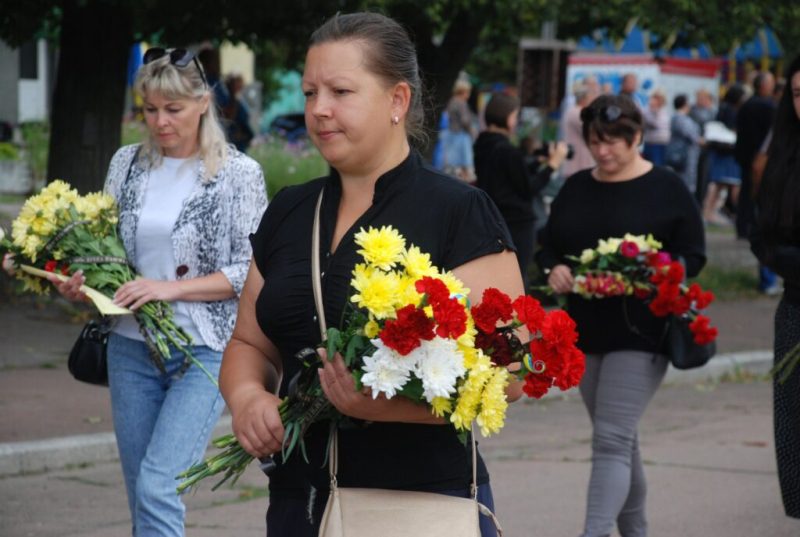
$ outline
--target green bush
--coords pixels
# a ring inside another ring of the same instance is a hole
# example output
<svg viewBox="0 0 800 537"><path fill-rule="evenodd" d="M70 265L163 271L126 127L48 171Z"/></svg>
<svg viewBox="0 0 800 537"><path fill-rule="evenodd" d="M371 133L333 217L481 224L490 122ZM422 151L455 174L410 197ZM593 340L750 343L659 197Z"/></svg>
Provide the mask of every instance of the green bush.
<svg viewBox="0 0 800 537"><path fill-rule="evenodd" d="M285 186L304 183L309 180L326 175L328 171L328 165L314 147L309 144L288 144L279 140L271 140L252 146L247 153L262 166L265 176L269 198L272 199L277 192Z"/></svg>
<svg viewBox="0 0 800 537"><path fill-rule="evenodd" d="M19 159L19 150L14 144L6 142L0 142L0 161L11 161Z"/></svg>
<svg viewBox="0 0 800 537"><path fill-rule="evenodd" d="M43 121L33 121L23 123L19 125L26 150L27 158L33 177L36 182L44 181L46 177L49 149L49 140L50 132L48 123Z"/></svg>

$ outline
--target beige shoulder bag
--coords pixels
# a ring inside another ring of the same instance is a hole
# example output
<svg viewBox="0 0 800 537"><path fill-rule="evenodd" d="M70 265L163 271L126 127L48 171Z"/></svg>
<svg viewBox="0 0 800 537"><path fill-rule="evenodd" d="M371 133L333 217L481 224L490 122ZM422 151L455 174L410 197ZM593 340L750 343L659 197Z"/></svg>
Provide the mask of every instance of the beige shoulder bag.
<svg viewBox="0 0 800 537"><path fill-rule="evenodd" d="M335 431L330 444L329 461L330 493L320 526L319 537L480 537L479 514L489 516L496 526L498 535L502 537L502 530L494 514L477 500L476 476L477 472L477 452L474 434L472 438L472 471L471 498L460 498L434 493L366 488L341 488L337 484L338 437ZM319 216L322 199L320 192L316 207L312 235L312 280L315 302L322 338L325 339L326 327L321 289L319 250Z"/></svg>

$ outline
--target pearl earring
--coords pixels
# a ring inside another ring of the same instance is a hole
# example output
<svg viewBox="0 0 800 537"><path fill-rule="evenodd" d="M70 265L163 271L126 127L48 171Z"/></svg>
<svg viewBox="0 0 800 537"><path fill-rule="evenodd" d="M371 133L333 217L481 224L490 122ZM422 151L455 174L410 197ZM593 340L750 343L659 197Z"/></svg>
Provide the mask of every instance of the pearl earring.
<svg viewBox="0 0 800 537"><path fill-rule="evenodd" d="M398 116L397 117L396 115L392 117L391 121L393 125L398 125L400 120Z"/></svg>

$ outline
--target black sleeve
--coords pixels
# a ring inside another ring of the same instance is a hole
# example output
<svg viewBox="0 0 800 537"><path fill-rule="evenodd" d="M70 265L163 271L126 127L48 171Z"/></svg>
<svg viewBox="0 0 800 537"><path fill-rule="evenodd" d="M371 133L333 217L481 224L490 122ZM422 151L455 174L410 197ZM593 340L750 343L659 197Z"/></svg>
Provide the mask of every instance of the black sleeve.
<svg viewBox="0 0 800 537"><path fill-rule="evenodd" d="M753 230L749 238L752 252L761 262L791 284L800 285L800 247L791 244L781 243L767 246L761 233L758 226L753 226Z"/></svg>
<svg viewBox="0 0 800 537"><path fill-rule="evenodd" d="M456 208L449 224L448 237L448 245L446 249L444 268L450 270L482 256L501 252L505 250L516 250L504 220L496 206L484 191L474 188L469 188Z"/></svg>
<svg viewBox="0 0 800 537"><path fill-rule="evenodd" d="M562 208L567 201L569 190L566 186L569 185L569 181L562 190L558 194L551 204L549 216L545 225L539 233L538 241L539 245L539 249L533 258L542 272L548 271L555 266L564 262L560 253L556 250L552 235L552 228L555 221L559 218Z"/></svg>
<svg viewBox="0 0 800 537"><path fill-rule="evenodd" d="M685 261L687 277L693 277L697 275L706 263L704 227L700 213L693 197L680 178L673 175L668 178L674 192L674 203L670 204L677 210L676 217L677 222L666 248L674 257L679 256Z"/></svg>

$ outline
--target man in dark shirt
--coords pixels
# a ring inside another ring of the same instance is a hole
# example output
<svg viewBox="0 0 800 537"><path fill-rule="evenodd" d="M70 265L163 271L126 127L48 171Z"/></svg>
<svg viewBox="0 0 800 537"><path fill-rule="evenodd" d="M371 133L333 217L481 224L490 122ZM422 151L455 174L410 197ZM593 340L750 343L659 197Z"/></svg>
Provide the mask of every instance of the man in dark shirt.
<svg viewBox="0 0 800 537"><path fill-rule="evenodd" d="M738 238L747 238L755 221L755 213L752 168L753 162L772 126L775 110L773 95L775 80L771 73L765 72L757 75L753 81L754 95L743 104L738 113L736 126L737 138L734 155L742 170L742 183L736 217L736 230ZM759 290L770 293L776 288L775 275L765 267L759 266Z"/></svg>

